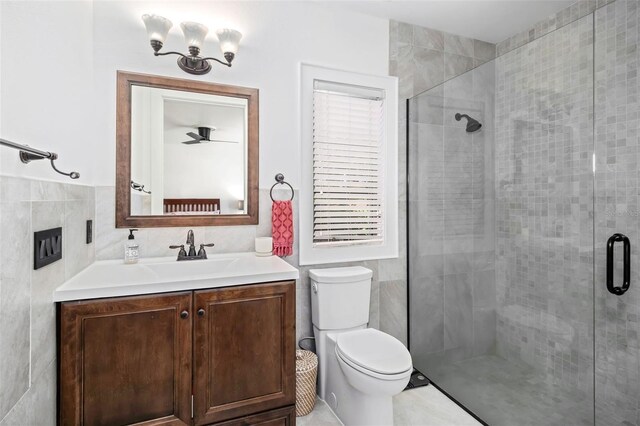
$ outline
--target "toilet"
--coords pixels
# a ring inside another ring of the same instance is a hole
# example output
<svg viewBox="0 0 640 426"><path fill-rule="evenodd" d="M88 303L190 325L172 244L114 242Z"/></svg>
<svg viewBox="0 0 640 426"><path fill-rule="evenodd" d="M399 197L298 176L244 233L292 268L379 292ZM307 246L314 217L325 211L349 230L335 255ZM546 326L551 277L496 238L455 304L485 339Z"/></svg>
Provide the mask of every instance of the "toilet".
<svg viewBox="0 0 640 426"><path fill-rule="evenodd" d="M408 383L413 369L410 353L398 339L378 330L368 327L372 271L363 267L341 267L343 268L314 269L309 271L311 282L312 320L319 362L318 389L320 398L324 400L345 426L393 425L393 410L392 397L402 391Z"/></svg>

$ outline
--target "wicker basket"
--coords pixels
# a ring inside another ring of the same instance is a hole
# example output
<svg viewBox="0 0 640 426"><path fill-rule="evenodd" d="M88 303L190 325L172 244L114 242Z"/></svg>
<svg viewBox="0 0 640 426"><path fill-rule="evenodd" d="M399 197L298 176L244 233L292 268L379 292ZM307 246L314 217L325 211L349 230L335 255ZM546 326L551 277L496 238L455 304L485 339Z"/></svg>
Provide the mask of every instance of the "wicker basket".
<svg viewBox="0 0 640 426"><path fill-rule="evenodd" d="M316 387L318 360L317 356L313 352L305 350L296 350L296 416L298 417L307 415L313 410L316 399Z"/></svg>

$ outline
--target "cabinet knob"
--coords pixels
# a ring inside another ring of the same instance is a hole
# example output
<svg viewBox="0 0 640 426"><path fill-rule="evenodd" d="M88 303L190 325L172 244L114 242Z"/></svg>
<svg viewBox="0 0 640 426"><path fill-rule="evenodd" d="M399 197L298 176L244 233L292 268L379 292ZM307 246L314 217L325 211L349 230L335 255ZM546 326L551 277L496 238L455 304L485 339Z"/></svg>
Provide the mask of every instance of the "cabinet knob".
<svg viewBox="0 0 640 426"><path fill-rule="evenodd" d="M201 309L198 309L197 314L198 316L203 317L205 314L205 310L203 308L199 308Z"/></svg>
<svg viewBox="0 0 640 426"><path fill-rule="evenodd" d="M180 313L180 317L183 319L185 319L189 317L189 315L188 311L185 310Z"/></svg>

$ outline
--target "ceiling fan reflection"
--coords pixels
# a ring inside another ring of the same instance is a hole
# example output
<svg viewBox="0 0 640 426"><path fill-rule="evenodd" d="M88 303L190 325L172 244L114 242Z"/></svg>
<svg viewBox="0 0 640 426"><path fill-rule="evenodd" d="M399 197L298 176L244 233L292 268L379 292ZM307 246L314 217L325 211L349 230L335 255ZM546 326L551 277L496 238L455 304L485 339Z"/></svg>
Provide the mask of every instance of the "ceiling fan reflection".
<svg viewBox="0 0 640 426"><path fill-rule="evenodd" d="M186 141L181 142L188 145L213 142L216 143L238 143L238 141L226 140L215 139L211 139L212 130L213 132L217 129L214 127L198 127L198 133L188 132L185 134L193 139Z"/></svg>

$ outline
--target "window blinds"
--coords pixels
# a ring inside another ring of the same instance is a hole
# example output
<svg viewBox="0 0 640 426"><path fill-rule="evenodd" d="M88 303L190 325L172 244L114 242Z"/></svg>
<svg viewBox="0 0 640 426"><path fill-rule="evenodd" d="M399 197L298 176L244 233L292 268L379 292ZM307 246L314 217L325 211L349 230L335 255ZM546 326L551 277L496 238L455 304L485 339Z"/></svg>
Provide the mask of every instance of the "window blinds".
<svg viewBox="0 0 640 426"><path fill-rule="evenodd" d="M381 159L384 141L384 91L376 89L318 81L314 81L313 103L313 247L382 243L384 239L383 218L383 169Z"/></svg>

